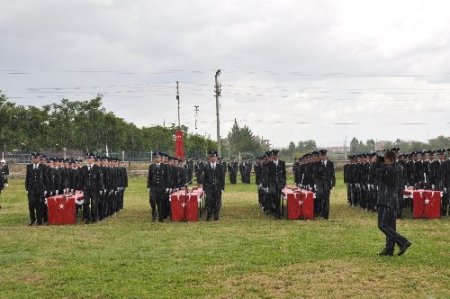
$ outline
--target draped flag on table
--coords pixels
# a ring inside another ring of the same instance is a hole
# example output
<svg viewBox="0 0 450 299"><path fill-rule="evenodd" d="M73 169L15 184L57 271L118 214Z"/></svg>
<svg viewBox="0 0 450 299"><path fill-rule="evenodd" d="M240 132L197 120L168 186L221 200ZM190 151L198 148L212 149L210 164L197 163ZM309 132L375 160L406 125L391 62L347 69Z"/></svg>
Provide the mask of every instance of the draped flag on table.
<svg viewBox="0 0 450 299"><path fill-rule="evenodd" d="M185 155L183 137L183 132L180 130L179 129L176 133L175 138L175 157L180 159L185 160Z"/></svg>

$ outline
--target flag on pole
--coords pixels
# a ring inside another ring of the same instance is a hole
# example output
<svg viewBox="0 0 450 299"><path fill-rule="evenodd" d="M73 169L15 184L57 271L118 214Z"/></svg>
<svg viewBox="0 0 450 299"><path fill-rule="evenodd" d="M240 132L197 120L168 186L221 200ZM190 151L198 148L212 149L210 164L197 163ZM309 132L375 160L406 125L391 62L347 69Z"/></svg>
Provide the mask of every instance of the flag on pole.
<svg viewBox="0 0 450 299"><path fill-rule="evenodd" d="M181 159L181 160L185 160L185 155L183 137L183 132L180 130L179 129L176 133L175 138L175 157Z"/></svg>

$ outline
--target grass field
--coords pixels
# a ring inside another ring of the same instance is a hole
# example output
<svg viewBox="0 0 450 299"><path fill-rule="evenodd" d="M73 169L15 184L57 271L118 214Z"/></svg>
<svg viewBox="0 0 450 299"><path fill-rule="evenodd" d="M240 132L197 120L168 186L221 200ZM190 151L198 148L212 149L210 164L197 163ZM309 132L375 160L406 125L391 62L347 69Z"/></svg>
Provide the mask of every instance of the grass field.
<svg viewBox="0 0 450 299"><path fill-rule="evenodd" d="M126 194L125 208L118 216L93 225L28 227L27 203L22 180L12 180L9 187L0 196L1 205L0 216L0 298L182 298L191 297L224 298L320 298L324 297L391 298L450 298L450 218L430 221L409 219L399 221L398 229L412 241L413 245L405 256L389 258L376 256L384 244L384 236L377 230L375 214L346 206L344 185L340 176L339 184L332 194L330 220L301 221L275 220L259 213L254 185L227 185L223 199L222 216L220 222L176 223L151 223L144 178L132 178Z"/></svg>

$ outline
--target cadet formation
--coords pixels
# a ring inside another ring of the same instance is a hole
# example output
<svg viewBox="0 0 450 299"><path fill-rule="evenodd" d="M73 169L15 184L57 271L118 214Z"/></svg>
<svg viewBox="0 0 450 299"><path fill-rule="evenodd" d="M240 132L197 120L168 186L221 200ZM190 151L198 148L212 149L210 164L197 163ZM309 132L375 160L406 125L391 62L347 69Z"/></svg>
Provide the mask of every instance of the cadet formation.
<svg viewBox="0 0 450 299"><path fill-rule="evenodd" d="M279 151L274 149L265 153L264 155L258 158L255 167L255 182L258 188L258 201L262 211L268 215L272 215L276 219L281 219L282 213L281 201L282 189L286 187L286 166L284 161L278 159Z"/></svg>
<svg viewBox="0 0 450 299"><path fill-rule="evenodd" d="M153 163L149 166L147 182L152 221L157 221L162 222L170 216L170 194L174 191L185 188L194 180L198 185L202 185L206 195L206 203L207 221L214 219L215 221L219 220L221 204L222 194L225 188L225 177L227 169L226 163L220 160L216 151L210 151L208 154L208 161L199 160L194 162L191 158L186 163L165 153L160 152L156 152L153 157ZM235 172L231 170L230 175L236 176Z"/></svg>
<svg viewBox="0 0 450 299"><path fill-rule="evenodd" d="M28 197L28 201L30 220L30 225L41 225L48 221L47 214L46 199L51 196L67 194L72 194L76 191L84 191L84 201L82 206L83 220L87 223L93 223L106 218L118 212L123 208L124 200L124 192L128 185L127 171L124 165L120 163L119 159L97 156L91 153L85 154L85 164L83 165L81 160L70 159L54 158L35 152L31 156L33 162L26 167L25 189Z"/></svg>
<svg viewBox="0 0 450 299"><path fill-rule="evenodd" d="M395 164L400 169L399 174L397 190L399 201L399 205L397 217L402 217L404 208L412 208L412 203L411 199L403 199L403 193L404 189L424 189L442 191L443 195L441 203L441 216L449 214L450 167L450 149L447 150L441 149L399 154L399 148L390 149L397 154ZM379 173L377 171L377 163L382 162L382 157L376 153L362 153L348 156L350 162L344 166L344 181L347 186L347 196L349 205L353 206L357 206L370 211L377 211L377 198L380 181Z"/></svg>
<svg viewBox="0 0 450 299"><path fill-rule="evenodd" d="M170 203L169 199L172 192L185 187L192 181L193 177L194 164L192 160L186 163L184 163L179 159L172 157L167 154L160 152L156 152L153 156L153 162L149 167L147 181L147 188L149 192L149 200L150 204L152 221L158 221L163 222L170 214Z"/></svg>
<svg viewBox="0 0 450 299"><path fill-rule="evenodd" d="M328 160L327 151L323 149L318 151L314 151L306 154L294 162L292 170L293 170L295 184L301 189L303 189L315 192L314 212L315 216L320 216L325 219L329 219L330 195L331 190L335 187L336 182L334 164L332 161Z"/></svg>

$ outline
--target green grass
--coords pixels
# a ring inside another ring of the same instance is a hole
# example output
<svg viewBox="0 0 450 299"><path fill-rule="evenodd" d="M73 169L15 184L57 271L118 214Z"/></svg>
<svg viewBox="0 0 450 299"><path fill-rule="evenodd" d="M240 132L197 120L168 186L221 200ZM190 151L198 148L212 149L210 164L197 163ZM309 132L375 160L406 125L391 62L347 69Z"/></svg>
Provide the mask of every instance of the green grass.
<svg viewBox="0 0 450 299"><path fill-rule="evenodd" d="M0 298L159 298L213 297L220 298L292 298L305 297L314 298L329 297L450 298L450 218L430 221L406 219L398 222L398 230L414 243L404 257L381 258L376 255L383 247L384 238L377 228L375 214L347 206L342 178L339 173L339 184L332 194L330 222L320 219L313 221L276 221L260 213L256 203L255 185L227 185L223 199L222 216L220 222L176 223L154 223L150 221L150 212L144 178L132 178L126 194L125 208L117 217L92 225L28 227L27 202L22 180L11 180L11 186L0 195L1 208L0 213Z"/></svg>

